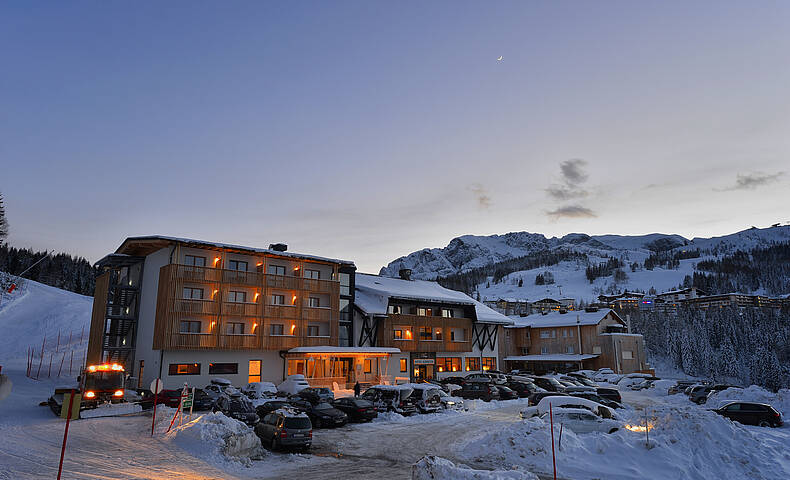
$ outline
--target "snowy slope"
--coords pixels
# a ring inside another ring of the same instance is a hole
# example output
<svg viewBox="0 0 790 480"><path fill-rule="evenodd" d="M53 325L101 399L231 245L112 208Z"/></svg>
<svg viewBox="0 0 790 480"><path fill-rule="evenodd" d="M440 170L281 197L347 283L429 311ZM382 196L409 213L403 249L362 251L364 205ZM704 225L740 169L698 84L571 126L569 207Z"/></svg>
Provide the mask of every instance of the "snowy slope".
<svg viewBox="0 0 790 480"><path fill-rule="evenodd" d="M84 357L92 309L92 298L27 280L23 287L10 294L4 293L0 302L0 364L5 368L24 369L28 347L33 347L40 356L43 339L46 364L51 353L59 365L65 351L67 364L73 349L74 360L79 366ZM60 341L58 346L58 333L60 333ZM69 345L69 334L72 340Z"/></svg>
<svg viewBox="0 0 790 480"><path fill-rule="evenodd" d="M657 233L637 236L570 234L560 238L547 238L540 234L520 232L488 236L464 236L453 239L445 248L425 249L397 259L381 269L380 275L397 277L400 268L411 268L413 278L430 280L534 253L567 250L588 255L590 264L603 263L610 257L620 258L626 265L627 281L612 286L612 277L599 278L591 285L585 277L586 264L582 262L562 262L557 265L511 273L500 283L485 282L477 287L482 298L510 297L534 300L548 296L592 300L600 294L612 290L636 290L649 291L653 286L659 293L682 284L685 275L693 275L695 263L705 258L720 257L739 249L746 250L778 243L790 242L790 225L761 229L751 229L720 237L686 239L682 236ZM627 266L633 262L642 263L654 250L668 248L674 251L700 249L703 254L702 258L682 260L679 268L672 270L660 269L631 271ZM535 285L535 276L546 271L551 272L555 279L554 285ZM523 279L523 287L518 287L519 279Z"/></svg>

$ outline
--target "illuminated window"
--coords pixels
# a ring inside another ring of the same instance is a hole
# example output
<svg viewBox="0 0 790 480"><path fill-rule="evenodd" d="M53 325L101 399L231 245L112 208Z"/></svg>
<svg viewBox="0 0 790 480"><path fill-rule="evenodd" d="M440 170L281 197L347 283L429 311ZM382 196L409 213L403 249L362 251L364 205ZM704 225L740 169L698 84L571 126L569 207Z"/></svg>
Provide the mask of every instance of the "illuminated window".
<svg viewBox="0 0 790 480"><path fill-rule="evenodd" d="M168 371L169 375L200 375L201 368L199 363L190 363L188 364L169 364Z"/></svg>
<svg viewBox="0 0 790 480"><path fill-rule="evenodd" d="M432 336L431 327L419 327L419 336L420 340L431 340Z"/></svg>
<svg viewBox="0 0 790 480"><path fill-rule="evenodd" d="M482 361L483 359L482 367L484 371L492 370L496 370L496 357L483 357Z"/></svg>
<svg viewBox="0 0 790 480"><path fill-rule="evenodd" d="M461 362L462 359L459 357L437 357L436 360L437 370L440 372L458 372L462 371Z"/></svg>
<svg viewBox="0 0 790 480"><path fill-rule="evenodd" d="M399 340L403 339L403 330L399 328L398 328L394 330L394 337L392 338Z"/></svg>
<svg viewBox="0 0 790 480"><path fill-rule="evenodd" d="M432 316L432 309L429 308L419 307L417 309L417 315L422 316Z"/></svg>
<svg viewBox="0 0 790 480"><path fill-rule="evenodd" d="M480 369L480 358L476 357L466 357L466 371L479 371Z"/></svg>
<svg viewBox="0 0 790 480"><path fill-rule="evenodd" d="M402 306L398 305L389 305L388 308L388 314L402 314Z"/></svg>
<svg viewBox="0 0 790 480"><path fill-rule="evenodd" d="M363 363L363 372L367 374L373 373L372 372L372 360L370 359L365 359Z"/></svg>
<svg viewBox="0 0 790 480"><path fill-rule="evenodd" d="M401 358L399 362L400 364L400 372L407 372L407 359L403 358Z"/></svg>
<svg viewBox="0 0 790 480"><path fill-rule="evenodd" d="M261 374L262 360L250 360L248 368L248 383L259 382L261 381Z"/></svg>
<svg viewBox="0 0 790 480"><path fill-rule="evenodd" d="M452 309L442 309L441 312L441 316L445 318L451 318L454 316L453 311Z"/></svg>
<svg viewBox="0 0 790 480"><path fill-rule="evenodd" d="M438 329L434 329L434 334L433 339L436 340L441 340L443 339L442 330L437 328Z"/></svg>

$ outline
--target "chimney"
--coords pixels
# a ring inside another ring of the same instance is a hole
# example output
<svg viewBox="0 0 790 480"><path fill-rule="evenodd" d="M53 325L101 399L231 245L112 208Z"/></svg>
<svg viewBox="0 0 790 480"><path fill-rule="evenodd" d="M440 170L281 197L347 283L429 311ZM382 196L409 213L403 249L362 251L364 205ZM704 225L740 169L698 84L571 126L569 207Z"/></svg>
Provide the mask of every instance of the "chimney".
<svg viewBox="0 0 790 480"><path fill-rule="evenodd" d="M401 279L406 280L411 280L412 269L405 268L399 270L399 275Z"/></svg>
<svg viewBox="0 0 790 480"><path fill-rule="evenodd" d="M269 245L269 249L275 251L283 252L287 251L287 244L281 243L274 243L276 244L271 244Z"/></svg>

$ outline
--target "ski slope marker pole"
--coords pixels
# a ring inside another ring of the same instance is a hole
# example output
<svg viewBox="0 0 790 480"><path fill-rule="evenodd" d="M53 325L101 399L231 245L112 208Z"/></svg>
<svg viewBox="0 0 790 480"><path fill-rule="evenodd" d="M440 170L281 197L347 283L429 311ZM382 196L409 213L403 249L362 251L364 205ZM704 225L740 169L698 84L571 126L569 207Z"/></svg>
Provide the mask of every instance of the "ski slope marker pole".
<svg viewBox="0 0 790 480"><path fill-rule="evenodd" d="M62 468L66 446L68 432L69 428L70 418L72 414L72 408L74 396L74 389L71 389L70 396L69 405L67 413L66 422L63 440L61 453L58 472L57 480L61 479Z"/></svg>
<svg viewBox="0 0 790 480"><path fill-rule="evenodd" d="M553 476L554 480L558 479L557 478L556 471L556 466L555 451L554 442L553 421L553 417L552 406L550 402L550 422L551 432L552 450L553 472Z"/></svg>

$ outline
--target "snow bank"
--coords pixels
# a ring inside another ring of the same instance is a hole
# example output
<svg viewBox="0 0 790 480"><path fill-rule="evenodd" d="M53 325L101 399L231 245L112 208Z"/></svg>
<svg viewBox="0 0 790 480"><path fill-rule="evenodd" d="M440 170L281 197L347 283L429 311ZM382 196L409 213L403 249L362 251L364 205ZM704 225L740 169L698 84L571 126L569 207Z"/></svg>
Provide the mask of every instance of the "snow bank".
<svg viewBox="0 0 790 480"><path fill-rule="evenodd" d="M452 462L441 457L429 456L425 456L412 466L412 480L538 480L537 476L531 473L513 470L509 471L498 470L494 471L482 470L475 470L463 465L456 465Z"/></svg>
<svg viewBox="0 0 790 480"><path fill-rule="evenodd" d="M591 433L578 435L563 428L561 449L559 443L559 427L555 425L555 441L558 476L580 480L604 478L614 480L639 478L652 479L680 478L691 479L730 478L775 479L790 478L790 453L785 436L768 436L755 427L745 427L704 409L694 406L660 406L651 411L650 445L647 449L645 434L624 429L612 434ZM552 471L551 431L548 422L537 417L507 426L501 430L481 435L460 446L459 457L468 463L508 468L518 467L532 471L548 473Z"/></svg>
<svg viewBox="0 0 790 480"><path fill-rule="evenodd" d="M773 393L765 389L758 386L752 385L745 389L733 388L713 393L708 399L705 405L709 408L717 408L722 404L731 401L742 401L768 404L772 406L782 414L786 421L790 420L790 389L781 389L777 393Z"/></svg>
<svg viewBox="0 0 790 480"><path fill-rule="evenodd" d="M166 439L172 442L191 454L214 464L220 464L230 460L248 464L254 459L260 459L264 454L260 440L251 428L236 420L219 413L206 413L179 427L175 427L166 435ZM167 416L163 415L166 421L157 424L169 423L175 409L167 409L172 411Z"/></svg>

